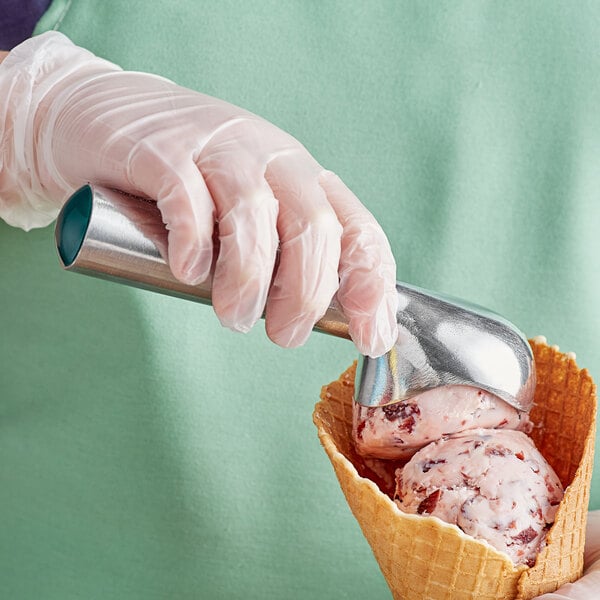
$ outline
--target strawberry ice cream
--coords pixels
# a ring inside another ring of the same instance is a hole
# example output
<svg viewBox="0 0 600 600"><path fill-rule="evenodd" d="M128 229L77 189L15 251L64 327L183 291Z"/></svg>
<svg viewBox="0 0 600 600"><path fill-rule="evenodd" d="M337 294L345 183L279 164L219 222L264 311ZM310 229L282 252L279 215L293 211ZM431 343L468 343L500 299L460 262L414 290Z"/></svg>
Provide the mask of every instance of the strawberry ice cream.
<svg viewBox="0 0 600 600"><path fill-rule="evenodd" d="M357 452L365 457L408 460L415 452L427 444L447 435L476 428L499 428L529 430L530 424L527 415L519 411L494 395L473 387L456 385L432 389L408 400L382 407L366 407L353 403L353 436Z"/></svg>
<svg viewBox="0 0 600 600"><path fill-rule="evenodd" d="M401 510L408 513L434 516L457 526L471 536L485 541L498 550L507 554L515 564L533 565L539 551L543 548L547 531L554 520L558 506L563 496L563 488L557 476L527 435L519 431L486 429L477 429L448 436L428 445L416 453L404 467L396 471L396 502Z"/></svg>

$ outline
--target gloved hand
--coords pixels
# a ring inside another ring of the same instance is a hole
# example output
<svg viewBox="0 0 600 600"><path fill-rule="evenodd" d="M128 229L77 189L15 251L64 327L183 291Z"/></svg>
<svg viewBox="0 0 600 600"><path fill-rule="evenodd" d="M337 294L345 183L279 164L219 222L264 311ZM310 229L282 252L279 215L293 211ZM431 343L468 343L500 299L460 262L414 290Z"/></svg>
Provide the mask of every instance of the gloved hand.
<svg viewBox="0 0 600 600"><path fill-rule="evenodd" d="M13 50L0 66L0 169L0 216L10 224L28 229L49 224L70 192L87 181L155 199L168 229L168 261L175 277L187 283L201 282L209 275L213 251L212 230L217 220L220 246L213 283L213 306L221 322L234 330L248 331L266 308L266 328L271 340L283 346L301 346L335 294L349 321L351 335L361 353L376 356L390 349L396 338L395 263L387 240L378 223L336 175L323 169L297 140L261 118L228 103L197 93L154 75L126 71L72 44L64 35L52 32L30 39ZM278 244L280 248L279 262L273 278Z"/></svg>
<svg viewBox="0 0 600 600"><path fill-rule="evenodd" d="M586 536L584 575L576 582L564 585L557 592L541 595L535 600L598 600L600 597L600 511L589 512Z"/></svg>

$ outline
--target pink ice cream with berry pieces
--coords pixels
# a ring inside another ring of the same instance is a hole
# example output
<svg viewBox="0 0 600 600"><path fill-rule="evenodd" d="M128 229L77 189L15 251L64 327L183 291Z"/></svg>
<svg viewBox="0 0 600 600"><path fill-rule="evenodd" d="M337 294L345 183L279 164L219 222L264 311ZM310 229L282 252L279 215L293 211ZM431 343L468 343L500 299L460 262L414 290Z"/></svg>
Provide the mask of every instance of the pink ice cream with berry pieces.
<svg viewBox="0 0 600 600"><path fill-rule="evenodd" d="M515 564L533 565L538 553L544 546L547 532L553 521L564 492L560 480L529 437L522 432L504 429L475 429L443 437L419 450L404 467L396 471L396 503L403 512L436 517L448 523L457 525L461 530L477 539L484 540L498 550L508 555Z"/></svg>
<svg viewBox="0 0 600 600"><path fill-rule="evenodd" d="M433 389L409 399L382 407L364 407L355 402L353 406L353 436L357 452L364 457L407 460L418 450L427 444L448 435L462 431L478 428L502 428L529 431L531 426L527 414L519 411L491 393L472 387L460 385L453 385Z"/></svg>

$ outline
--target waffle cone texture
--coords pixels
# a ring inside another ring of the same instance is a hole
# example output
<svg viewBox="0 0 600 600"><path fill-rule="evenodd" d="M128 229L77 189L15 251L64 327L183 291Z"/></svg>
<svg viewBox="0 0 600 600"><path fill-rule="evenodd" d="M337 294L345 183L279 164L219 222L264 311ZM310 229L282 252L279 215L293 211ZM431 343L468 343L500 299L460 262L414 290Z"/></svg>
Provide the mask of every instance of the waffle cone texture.
<svg viewBox="0 0 600 600"><path fill-rule="evenodd" d="M338 380L322 388L321 401L316 405L313 417L322 444L331 461L345 497L373 552L396 600L484 600L511 599L526 600L555 590L563 584L578 579L582 574L586 523L595 439L596 388L587 370L578 368L573 357L539 340L531 340L537 371L535 403L530 415L534 425L531 436L540 451L556 472L565 488L565 494L546 540L546 544L533 567L515 566L509 558L484 542L478 541L436 518L402 513L392 500L393 484L391 479L396 462L364 460L354 450L352 439L352 402L354 387L355 364L346 370Z"/></svg>

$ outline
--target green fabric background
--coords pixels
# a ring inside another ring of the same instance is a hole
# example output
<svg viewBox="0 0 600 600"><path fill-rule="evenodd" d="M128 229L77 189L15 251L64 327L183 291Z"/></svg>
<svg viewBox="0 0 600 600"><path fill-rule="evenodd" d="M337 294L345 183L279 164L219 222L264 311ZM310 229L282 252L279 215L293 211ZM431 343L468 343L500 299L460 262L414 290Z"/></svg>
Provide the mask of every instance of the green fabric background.
<svg viewBox="0 0 600 600"><path fill-rule="evenodd" d="M62 272L54 253L52 228L25 233L0 223L0 532L0 596L13 599L389 598L387 587L344 500L310 418L321 385L333 379L355 358L350 343L315 334L303 349L284 351L270 344L260 325L246 337L223 330L209 308ZM291 2L56 0L36 31L59 28L77 43L130 69L151 71L256 112L297 136L323 165L339 173L386 228L397 260L399 279L473 300L505 315L529 335L545 334L550 342L577 353L579 363L600 378L599 192L600 188L600 4L534 2ZM592 506L600 508L600 472L596 471Z"/></svg>

